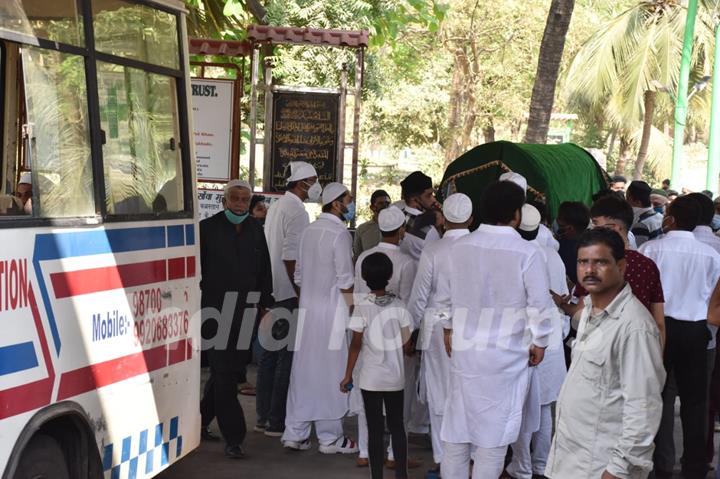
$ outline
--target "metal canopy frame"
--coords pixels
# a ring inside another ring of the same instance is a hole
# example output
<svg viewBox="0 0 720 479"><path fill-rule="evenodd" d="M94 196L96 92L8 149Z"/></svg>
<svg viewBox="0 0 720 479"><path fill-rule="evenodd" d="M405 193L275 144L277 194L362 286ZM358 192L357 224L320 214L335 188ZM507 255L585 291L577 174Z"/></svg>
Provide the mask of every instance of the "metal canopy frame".
<svg viewBox="0 0 720 479"><path fill-rule="evenodd" d="M249 166L250 183L255 184L256 147L260 144L264 144L264 161L263 190L269 191L271 182L270 172L272 109L273 92L324 93L340 93L340 105L338 115L338 133L337 170L338 180L342 182L344 175L345 149L352 148L351 193L356 197L359 153L359 139L361 94L364 77L364 56L368 41L368 31L356 31L318 30L303 28L273 27L253 25L248 28L248 38L253 44L251 55L250 139ZM263 65L263 81L260 85L260 48L264 45L293 45L297 46L351 48L356 50L356 61L353 89L348 89L347 80L348 72L347 65L343 65L340 84L338 90L305 86L299 87L273 85L272 78L273 65L270 58L266 58ZM354 97L352 141L346 142L346 103L348 94ZM262 139L258 137L257 132L259 92L263 92L265 125Z"/></svg>

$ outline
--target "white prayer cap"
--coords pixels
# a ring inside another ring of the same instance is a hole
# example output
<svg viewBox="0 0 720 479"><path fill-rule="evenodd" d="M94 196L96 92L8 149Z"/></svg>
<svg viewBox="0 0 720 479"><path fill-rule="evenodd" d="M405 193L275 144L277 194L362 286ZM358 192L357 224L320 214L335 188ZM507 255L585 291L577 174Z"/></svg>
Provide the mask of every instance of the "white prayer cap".
<svg viewBox="0 0 720 479"><path fill-rule="evenodd" d="M514 172L507 172L502 174L499 178L500 181L509 181L514 183L521 187L526 193L527 189L527 182L526 178L519 174Z"/></svg>
<svg viewBox="0 0 720 479"><path fill-rule="evenodd" d="M32 179L31 172L25 172L21 174L18 184L27 184L32 185Z"/></svg>
<svg viewBox="0 0 720 479"><path fill-rule="evenodd" d="M405 224L405 215L397 206L390 206L384 209L379 213L378 222L380 230L386 232L393 232Z"/></svg>
<svg viewBox="0 0 720 479"><path fill-rule="evenodd" d="M346 192L349 190L342 183L333 182L326 185L323 190L321 199L322 201L322 206L326 205L337 199Z"/></svg>
<svg viewBox="0 0 720 479"><path fill-rule="evenodd" d="M472 214L473 207L472 202L468 196L462 193L454 193L446 198L442 205L443 214L448 221L454 223L463 223L467 221Z"/></svg>
<svg viewBox="0 0 720 479"><path fill-rule="evenodd" d="M290 167L291 173L287 180L287 183L298 181L309 178L318 176L316 171L314 167L310 164L306 162L300 161L294 161L290 163Z"/></svg>
<svg viewBox="0 0 720 479"><path fill-rule="evenodd" d="M525 204L522 208L521 213L522 217L520 226L519 227L520 230L530 232L537 230L541 221L541 216L539 211L533 206L529 204Z"/></svg>
<svg viewBox="0 0 720 479"><path fill-rule="evenodd" d="M226 197L231 188L238 187L247 189L252 192L252 189L250 185L247 181L236 179L232 179L234 180L231 180L225 185L224 190L224 194Z"/></svg>

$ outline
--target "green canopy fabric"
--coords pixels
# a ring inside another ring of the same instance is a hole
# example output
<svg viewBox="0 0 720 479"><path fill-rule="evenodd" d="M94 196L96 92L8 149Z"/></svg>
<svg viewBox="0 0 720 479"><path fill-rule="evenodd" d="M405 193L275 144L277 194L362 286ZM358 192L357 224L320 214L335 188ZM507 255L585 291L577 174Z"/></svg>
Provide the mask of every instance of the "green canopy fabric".
<svg viewBox="0 0 720 479"><path fill-rule="evenodd" d="M587 151L576 145L570 143L555 145L533 144L520 144L504 141L499 141L481 145L470 150L451 163L446 170L441 183L440 194L442 199L455 192L465 193L471 198L476 210L485 186L499 178L501 174L511 171L524 175L528 182L528 199L545 203L551 220L555 218L560 204L565 201L579 201L591 206L593 194L608 187L608 175Z"/></svg>

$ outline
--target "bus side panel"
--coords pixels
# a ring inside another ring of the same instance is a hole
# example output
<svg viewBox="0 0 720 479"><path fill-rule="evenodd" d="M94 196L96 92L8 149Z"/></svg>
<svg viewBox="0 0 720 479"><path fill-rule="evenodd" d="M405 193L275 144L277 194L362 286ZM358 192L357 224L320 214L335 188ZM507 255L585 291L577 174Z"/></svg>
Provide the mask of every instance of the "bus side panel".
<svg viewBox="0 0 720 479"><path fill-rule="evenodd" d="M199 267L196 225L187 221L125 223L99 228L45 231L18 243L31 247L16 261L28 260L27 308L14 312L13 367L35 364L16 353L30 354L30 348L45 353L34 367L7 376L26 385L45 382L51 392L45 402L73 401L81 405L92 422L106 477L151 477L199 444L199 364L200 332L198 279ZM0 376L0 391L10 384L4 376ZM15 239L24 234L15 230ZM33 410L48 404L37 403Z"/></svg>

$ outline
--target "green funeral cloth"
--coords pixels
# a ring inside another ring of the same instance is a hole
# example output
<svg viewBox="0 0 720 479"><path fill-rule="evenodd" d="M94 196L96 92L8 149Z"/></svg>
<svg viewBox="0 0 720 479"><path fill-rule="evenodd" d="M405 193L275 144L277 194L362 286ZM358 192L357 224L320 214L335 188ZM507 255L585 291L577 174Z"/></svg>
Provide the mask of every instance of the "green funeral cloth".
<svg viewBox="0 0 720 479"><path fill-rule="evenodd" d="M440 193L443 198L455 192L466 193L473 201L473 205L477 211L482 192L486 186L506 172L511 171L521 174L528 180L528 199L545 202L550 220L554 219L560 204L565 201L580 201L590 206L592 202L592 195L600 190L608 187L608 176L590 154L581 147L569 143L557 145L521 144L504 141L499 141L481 145L470 150L451 163L447 168L442 180Z"/></svg>

